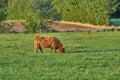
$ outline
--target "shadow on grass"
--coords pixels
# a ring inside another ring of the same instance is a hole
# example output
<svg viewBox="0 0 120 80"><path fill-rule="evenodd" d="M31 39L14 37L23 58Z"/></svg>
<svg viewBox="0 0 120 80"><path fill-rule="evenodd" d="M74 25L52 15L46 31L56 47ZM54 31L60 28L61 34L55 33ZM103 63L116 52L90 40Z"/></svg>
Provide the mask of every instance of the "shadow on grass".
<svg viewBox="0 0 120 80"><path fill-rule="evenodd" d="M67 53L75 53L88 52L120 52L120 49L115 49L111 50L75 50L67 51Z"/></svg>

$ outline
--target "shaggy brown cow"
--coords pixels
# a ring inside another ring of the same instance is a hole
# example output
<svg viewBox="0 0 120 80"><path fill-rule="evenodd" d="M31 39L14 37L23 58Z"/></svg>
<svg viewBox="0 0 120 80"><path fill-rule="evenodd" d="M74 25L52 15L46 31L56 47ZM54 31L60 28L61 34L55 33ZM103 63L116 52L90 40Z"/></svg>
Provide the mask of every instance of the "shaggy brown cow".
<svg viewBox="0 0 120 80"><path fill-rule="evenodd" d="M40 50L43 54L42 48L51 48L51 52L53 49L55 53L58 48L62 54L63 53L65 52L65 49L62 45L62 44L58 38L49 36L50 37L41 36L37 36L34 41L34 49L36 53L38 53L38 49L40 49Z"/></svg>

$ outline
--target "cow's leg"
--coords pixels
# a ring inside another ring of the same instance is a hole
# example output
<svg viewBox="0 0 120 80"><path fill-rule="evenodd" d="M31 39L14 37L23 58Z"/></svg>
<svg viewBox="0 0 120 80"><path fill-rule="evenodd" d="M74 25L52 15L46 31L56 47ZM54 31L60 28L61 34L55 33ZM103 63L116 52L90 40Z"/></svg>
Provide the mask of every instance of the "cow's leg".
<svg viewBox="0 0 120 80"><path fill-rule="evenodd" d="M35 42L34 45L34 52L38 53L38 52L39 44L38 46Z"/></svg>
<svg viewBox="0 0 120 80"><path fill-rule="evenodd" d="M60 52L63 53L64 53L64 47L60 46L59 49Z"/></svg>
<svg viewBox="0 0 120 80"><path fill-rule="evenodd" d="M51 48L51 53L53 49L54 48Z"/></svg>
<svg viewBox="0 0 120 80"><path fill-rule="evenodd" d="M55 53L56 53L56 48L53 48Z"/></svg>
<svg viewBox="0 0 120 80"><path fill-rule="evenodd" d="M43 52L41 47L40 46L39 48L41 52L42 54Z"/></svg>
<svg viewBox="0 0 120 80"><path fill-rule="evenodd" d="M35 46L34 50L37 54L38 52L38 46Z"/></svg>

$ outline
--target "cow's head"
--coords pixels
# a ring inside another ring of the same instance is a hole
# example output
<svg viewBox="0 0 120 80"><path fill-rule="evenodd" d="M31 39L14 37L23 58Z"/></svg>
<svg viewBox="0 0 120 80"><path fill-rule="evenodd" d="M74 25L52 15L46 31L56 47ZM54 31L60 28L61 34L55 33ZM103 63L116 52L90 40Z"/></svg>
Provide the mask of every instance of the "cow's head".
<svg viewBox="0 0 120 80"><path fill-rule="evenodd" d="M62 46L59 47L61 53L65 53L65 48Z"/></svg>

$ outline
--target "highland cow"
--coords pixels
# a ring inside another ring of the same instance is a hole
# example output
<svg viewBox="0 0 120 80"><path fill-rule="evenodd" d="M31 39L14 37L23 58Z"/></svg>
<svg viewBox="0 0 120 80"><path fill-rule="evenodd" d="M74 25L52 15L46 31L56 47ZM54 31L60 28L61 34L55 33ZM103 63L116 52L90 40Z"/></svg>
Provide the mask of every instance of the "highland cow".
<svg viewBox="0 0 120 80"><path fill-rule="evenodd" d="M65 53L65 49L59 39L55 37L49 36L37 36L34 41L34 50L37 54L38 52L38 48L43 54L42 48L51 48L51 53L53 50L56 54L56 51L58 48L61 53Z"/></svg>

